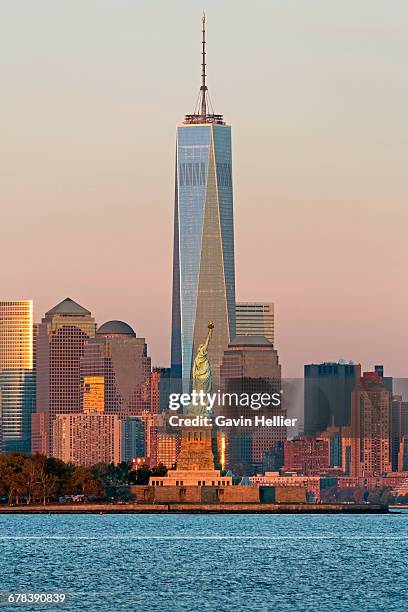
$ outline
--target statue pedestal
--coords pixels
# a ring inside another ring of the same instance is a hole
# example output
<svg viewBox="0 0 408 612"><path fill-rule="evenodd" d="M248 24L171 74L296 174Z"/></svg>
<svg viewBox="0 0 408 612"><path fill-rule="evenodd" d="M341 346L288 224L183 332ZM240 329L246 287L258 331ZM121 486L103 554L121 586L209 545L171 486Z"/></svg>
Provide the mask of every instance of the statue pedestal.
<svg viewBox="0 0 408 612"><path fill-rule="evenodd" d="M177 462L177 470L187 471L214 470L215 466L213 447L212 427L183 427L181 431L181 444L180 451Z"/></svg>
<svg viewBox="0 0 408 612"><path fill-rule="evenodd" d="M192 486L232 486L232 477L221 476L221 471L215 469L214 453L213 449L216 442L213 437L214 431L211 426L206 427L183 427L181 431L181 447L177 463L177 470L169 470L166 477L152 477L151 482L152 486L175 486L179 487Z"/></svg>
<svg viewBox="0 0 408 612"><path fill-rule="evenodd" d="M195 486L232 486L232 477L226 476L221 476L221 472L218 470L169 470L166 477L159 477L153 476L149 484L156 486L174 486L178 487Z"/></svg>

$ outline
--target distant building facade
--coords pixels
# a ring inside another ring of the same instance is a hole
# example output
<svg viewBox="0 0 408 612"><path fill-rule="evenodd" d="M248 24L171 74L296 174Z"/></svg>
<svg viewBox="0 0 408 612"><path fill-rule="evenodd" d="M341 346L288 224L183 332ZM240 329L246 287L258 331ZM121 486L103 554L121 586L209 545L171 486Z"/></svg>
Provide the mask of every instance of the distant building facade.
<svg viewBox="0 0 408 612"><path fill-rule="evenodd" d="M177 461L180 450L180 441L181 439L179 430L168 426L168 418L169 414L162 413L146 416L146 454L150 467L154 467L160 463L171 469Z"/></svg>
<svg viewBox="0 0 408 612"><path fill-rule="evenodd" d="M285 471L294 472L301 475L308 476L318 476L330 467L330 455L329 440L312 436L301 436L289 441L284 441L284 467Z"/></svg>
<svg viewBox="0 0 408 612"><path fill-rule="evenodd" d="M80 365L86 341L95 335L95 322L90 312L69 298L66 299L47 312L38 327L37 348L37 413L33 415L33 428L35 435L32 439L33 445L32 452L42 452L46 449L46 455L52 455L51 422L59 414L74 414L82 412L82 391ZM46 426L45 431L40 431L40 427ZM41 440L42 448L36 446ZM42 417L45 413L46 418Z"/></svg>
<svg viewBox="0 0 408 612"><path fill-rule="evenodd" d="M89 338L85 344L80 366L81 374L82 403L84 409L90 408L110 414L115 414L122 418L136 416L151 408L152 401L158 404L159 398L152 394L151 383L151 360L147 353L146 339L137 337L134 331L128 324L121 321L110 321L98 327L95 337Z"/></svg>
<svg viewBox="0 0 408 612"><path fill-rule="evenodd" d="M274 345L275 339L274 303L250 302L240 302L236 304L236 336L263 336L269 340Z"/></svg>
<svg viewBox="0 0 408 612"><path fill-rule="evenodd" d="M33 304L31 300L17 300L15 301L0 301L0 452L30 452L31 446L31 418L35 408L35 368L33 318Z"/></svg>
<svg viewBox="0 0 408 612"><path fill-rule="evenodd" d="M358 477L381 476L391 471L390 452L390 399L389 392L384 384L380 375L375 372L365 372L358 385L352 394L351 434L353 447L352 456L351 476Z"/></svg>
<svg viewBox="0 0 408 612"><path fill-rule="evenodd" d="M361 366L357 364L339 362L335 363L328 362L326 363L305 365L304 370L304 434L309 435L316 435L332 426L339 427L346 426L350 423L351 401L351 393L358 383L361 375Z"/></svg>
<svg viewBox="0 0 408 612"><path fill-rule="evenodd" d="M156 413L166 411L169 409L169 397L172 390L171 368L159 367L154 367L152 374L152 390L151 394L152 398L151 403L152 403L151 410L152 413Z"/></svg>
<svg viewBox="0 0 408 612"><path fill-rule="evenodd" d="M408 471L408 436L403 435L400 442L398 457L398 471Z"/></svg>
<svg viewBox="0 0 408 612"><path fill-rule="evenodd" d="M404 436L403 429L403 407L404 403L401 396L397 395L391 396L390 413L390 458L392 471L399 471L399 457L401 442Z"/></svg>
<svg viewBox="0 0 408 612"><path fill-rule="evenodd" d="M178 434L174 432L158 431L156 435L156 451L153 463L156 465L161 464L165 465L169 469L176 464L179 450L179 443Z"/></svg>
<svg viewBox="0 0 408 612"><path fill-rule="evenodd" d="M108 415L96 412L77 414L57 414L52 421L52 442L53 456L67 463L72 463L77 466L92 466L98 463L111 463L118 464L121 460L121 421L116 415Z"/></svg>
<svg viewBox="0 0 408 612"><path fill-rule="evenodd" d="M143 419L136 417L129 417L122 420L121 425L121 461L129 461L138 458L145 457L146 451L146 445L145 441L146 431L146 426Z"/></svg>
<svg viewBox="0 0 408 612"><path fill-rule="evenodd" d="M232 340L225 351L221 368L221 386L224 393L240 394L269 393L267 394L279 393L281 389L281 368L277 352L270 341L260 336L241 336ZM287 436L286 427L263 427L235 426L226 429L226 467L241 475L255 474L262 469L263 455L272 449L277 442L285 440ZM229 418L240 416L252 418L263 415L270 417L274 415L286 415L282 406L277 409L270 407L257 410L236 405L233 399L230 405L219 408L219 413Z"/></svg>

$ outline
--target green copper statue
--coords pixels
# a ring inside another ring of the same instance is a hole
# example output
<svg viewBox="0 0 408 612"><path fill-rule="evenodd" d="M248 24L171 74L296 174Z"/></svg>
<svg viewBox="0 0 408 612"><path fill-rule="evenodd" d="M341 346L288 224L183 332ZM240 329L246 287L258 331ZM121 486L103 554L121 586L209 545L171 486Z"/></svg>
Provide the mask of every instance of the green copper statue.
<svg viewBox="0 0 408 612"><path fill-rule="evenodd" d="M193 391L200 393L206 397L208 393L211 393L213 378L211 364L208 357L208 348L214 329L214 325L212 321L209 321L208 326L208 333L204 344L200 344L193 364L192 377L193 378L192 383ZM208 416L207 403L205 400L200 402L198 406L190 405L187 412L190 414Z"/></svg>

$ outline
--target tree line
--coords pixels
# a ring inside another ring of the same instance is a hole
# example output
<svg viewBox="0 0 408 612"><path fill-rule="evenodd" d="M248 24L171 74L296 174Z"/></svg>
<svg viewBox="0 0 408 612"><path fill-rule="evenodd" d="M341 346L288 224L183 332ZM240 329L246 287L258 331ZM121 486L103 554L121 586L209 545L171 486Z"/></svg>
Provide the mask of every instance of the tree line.
<svg viewBox="0 0 408 612"><path fill-rule="evenodd" d="M399 503L404 504L408 503L408 495L396 496L391 487L379 487L375 488L353 487L342 488L336 487L332 487L321 490L321 500L328 503L345 502L382 504L385 505Z"/></svg>
<svg viewBox="0 0 408 612"><path fill-rule="evenodd" d="M161 464L151 469L145 463L136 470L132 470L132 462L123 462L117 465L101 463L91 467L76 466L70 463L65 463L57 458L49 458L40 454L30 455L18 453L0 454L0 498L3 503L14 504L26 503L24 504L40 503L45 505L49 502L58 500L62 497L80 495L96 501L119 500L126 501L132 499L131 484L147 484L151 475L166 476L167 468Z"/></svg>

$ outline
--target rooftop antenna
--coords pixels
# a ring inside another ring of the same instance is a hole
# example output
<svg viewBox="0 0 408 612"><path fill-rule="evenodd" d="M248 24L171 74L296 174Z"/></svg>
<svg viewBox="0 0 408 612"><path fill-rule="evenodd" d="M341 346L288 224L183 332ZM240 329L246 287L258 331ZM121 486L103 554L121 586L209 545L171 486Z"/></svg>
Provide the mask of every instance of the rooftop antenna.
<svg viewBox="0 0 408 612"><path fill-rule="evenodd" d="M202 74L201 72L202 82L200 90L201 92L201 114L204 118L207 114L207 109L206 98L207 94L206 77L206 58L205 60L206 52L205 48L206 44L205 33L206 33L205 28L205 14L203 11L202 22Z"/></svg>
<svg viewBox="0 0 408 612"><path fill-rule="evenodd" d="M185 117L184 124L193 124L210 123L214 124L225 125L222 115L214 113L206 82L206 31L205 27L206 23L206 17L203 11L202 20L202 52L201 75L201 84L194 108L194 112L191 114L186 114Z"/></svg>

